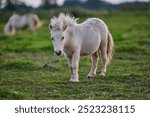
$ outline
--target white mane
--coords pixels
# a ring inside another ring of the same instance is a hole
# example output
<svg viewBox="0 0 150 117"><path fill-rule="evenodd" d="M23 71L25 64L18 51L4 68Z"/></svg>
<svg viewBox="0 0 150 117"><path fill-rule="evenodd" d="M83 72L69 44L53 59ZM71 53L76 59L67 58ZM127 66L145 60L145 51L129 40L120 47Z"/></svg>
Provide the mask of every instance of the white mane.
<svg viewBox="0 0 150 117"><path fill-rule="evenodd" d="M60 13L58 17L59 18L53 17L51 20L51 26L56 29L63 29L68 26L71 26L77 24L76 22L78 19L73 16L72 16L68 14Z"/></svg>

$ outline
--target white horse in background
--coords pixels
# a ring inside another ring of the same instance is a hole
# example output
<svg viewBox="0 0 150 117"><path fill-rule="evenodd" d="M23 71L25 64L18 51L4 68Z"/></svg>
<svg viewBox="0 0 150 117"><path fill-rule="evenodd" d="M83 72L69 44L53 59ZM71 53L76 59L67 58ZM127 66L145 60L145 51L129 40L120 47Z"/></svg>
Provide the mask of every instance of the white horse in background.
<svg viewBox="0 0 150 117"><path fill-rule="evenodd" d="M92 66L90 71L87 77L89 78L93 78L96 74L97 67L98 61L98 53L99 49L101 51L102 65L101 74L99 75L105 76L106 72L106 68L112 57L113 52L113 45L114 47L113 39L105 23L101 20L97 18L90 18L83 22L84 23L78 24L76 23L77 19L74 18L69 15L66 15L62 13L57 17L59 18L54 17L52 18L50 23L51 37L56 55L60 55L63 53L64 55L68 61L69 65L70 66L72 75L70 81L75 82L79 82L78 73L78 69L80 56L87 55L91 55L92 61Z"/></svg>
<svg viewBox="0 0 150 117"><path fill-rule="evenodd" d="M21 16L15 13L15 14L12 15L9 19L7 23L4 28L4 32L6 36L7 35L10 36L15 34L22 29L27 28L29 28L34 34L36 30L42 26L42 23L39 18L36 14L26 14Z"/></svg>

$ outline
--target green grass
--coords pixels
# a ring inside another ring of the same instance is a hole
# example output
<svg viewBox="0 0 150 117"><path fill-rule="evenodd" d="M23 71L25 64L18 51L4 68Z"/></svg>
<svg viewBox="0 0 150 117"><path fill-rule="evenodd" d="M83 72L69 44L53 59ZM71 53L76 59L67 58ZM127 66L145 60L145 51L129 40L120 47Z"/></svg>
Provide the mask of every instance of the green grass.
<svg viewBox="0 0 150 117"><path fill-rule="evenodd" d="M145 12L139 13L110 13L112 14L96 12L94 15L92 11L88 12L86 10L86 17L80 17L79 23L85 20L87 16L90 17L98 17L104 20L108 26L113 36L115 44L115 55L114 55L111 63L108 68L107 76L104 78L100 77L100 68L101 64L99 63L97 74L95 78L91 80L86 79L86 75L87 75L90 69L91 64L90 57L82 57L80 61L79 74L80 83L73 83L69 82L70 76L70 71L66 59L63 57L58 57L53 54L53 48L48 27L49 21L48 12L44 11L39 13L39 14L44 22L44 26L38 30L37 34L33 35L30 31L26 30L12 37L7 37L3 35L2 31L5 23L10 14L11 13L6 13L6 20L4 16L0 23L0 99L116 99L150 99L150 31L150 19L149 14Z"/></svg>

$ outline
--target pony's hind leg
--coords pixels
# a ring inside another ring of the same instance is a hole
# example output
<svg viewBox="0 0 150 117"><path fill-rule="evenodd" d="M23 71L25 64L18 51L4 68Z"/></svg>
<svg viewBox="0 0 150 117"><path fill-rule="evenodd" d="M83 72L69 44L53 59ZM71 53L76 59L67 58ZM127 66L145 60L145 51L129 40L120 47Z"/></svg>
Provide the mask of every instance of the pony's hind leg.
<svg viewBox="0 0 150 117"><path fill-rule="evenodd" d="M89 79L93 78L96 74L97 68L98 59L99 59L98 55L98 51L96 52L95 53L91 55L92 65L91 69L88 75L87 76L88 80Z"/></svg>
<svg viewBox="0 0 150 117"><path fill-rule="evenodd" d="M107 43L105 42L106 43L101 43L100 47L101 55L102 63L101 74L99 75L104 76L105 76L106 72L107 62Z"/></svg>

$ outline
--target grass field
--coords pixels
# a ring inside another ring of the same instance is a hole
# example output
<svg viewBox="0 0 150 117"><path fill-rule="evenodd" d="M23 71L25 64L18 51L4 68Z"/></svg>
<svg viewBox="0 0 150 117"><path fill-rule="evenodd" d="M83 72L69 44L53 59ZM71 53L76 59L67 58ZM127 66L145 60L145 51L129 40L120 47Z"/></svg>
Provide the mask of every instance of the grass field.
<svg viewBox="0 0 150 117"><path fill-rule="evenodd" d="M115 44L115 54L110 65L108 66L108 70L107 74L105 78L100 77L100 61L96 77L92 80L85 79L90 69L91 63L89 56L81 58L80 63L79 71L79 75L80 83L73 83L69 82L70 76L71 73L66 60L62 55L62 57L58 57L53 54L53 48L48 27L49 21L49 17L46 11L39 14L43 21L45 22L42 28L38 30L37 34L33 35L29 30L22 31L21 33L16 35L12 37L5 37L2 31L5 23L10 14L8 13L5 18L0 20L0 99L56 99L114 99L150 99L150 14L145 12L139 13L122 13L110 13L112 14L98 12L94 15L104 20L108 26L113 36ZM81 17L79 22L85 21L86 17ZM92 11L87 17L93 17Z"/></svg>

